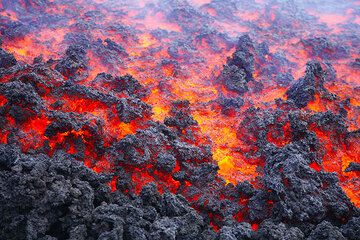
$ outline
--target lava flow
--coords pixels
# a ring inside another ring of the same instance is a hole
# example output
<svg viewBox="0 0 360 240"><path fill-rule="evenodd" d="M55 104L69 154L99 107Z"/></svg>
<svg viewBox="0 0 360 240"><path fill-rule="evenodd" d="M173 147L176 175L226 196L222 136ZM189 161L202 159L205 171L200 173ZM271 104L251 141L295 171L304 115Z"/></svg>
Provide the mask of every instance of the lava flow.
<svg viewBox="0 0 360 240"><path fill-rule="evenodd" d="M0 5L0 183L0 239L177 239L231 240L236 239L360 239L360 93L360 4L358 0L144 0L18 0L1 0Z"/></svg>

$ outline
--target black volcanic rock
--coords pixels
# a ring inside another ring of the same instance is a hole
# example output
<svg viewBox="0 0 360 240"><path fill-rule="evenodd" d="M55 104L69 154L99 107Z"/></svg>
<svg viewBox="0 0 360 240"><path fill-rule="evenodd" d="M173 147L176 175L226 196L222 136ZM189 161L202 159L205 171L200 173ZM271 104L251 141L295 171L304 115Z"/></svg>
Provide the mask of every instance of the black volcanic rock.
<svg viewBox="0 0 360 240"><path fill-rule="evenodd" d="M120 45L113 41L108 38L103 42L100 38L93 45L95 52L105 65L115 67L118 65L122 64L122 61L120 57L121 56L125 57L128 56L125 49Z"/></svg>
<svg viewBox="0 0 360 240"><path fill-rule="evenodd" d="M190 112L190 102L186 100L187 101L175 101L172 103L172 107L170 113L171 116L165 118L164 123L164 124L168 126L177 128L180 131L188 127L193 125L197 125L197 123L191 115Z"/></svg>
<svg viewBox="0 0 360 240"><path fill-rule="evenodd" d="M132 76L128 74L127 74L123 76L119 76L113 77L112 75L104 73L99 73L96 78L92 81L91 85L97 88L101 87L114 92L115 93L123 93L131 97L140 98L144 97L148 95L149 90L140 84L139 81Z"/></svg>
<svg viewBox="0 0 360 240"><path fill-rule="evenodd" d="M286 93L288 97L288 99L292 100L297 107L302 108L306 106L312 100L314 100L314 96L316 92L322 90L323 86L324 76L325 78L324 72L319 62L308 62L307 65L305 76L304 78L300 78L294 85L292 85Z"/></svg>
<svg viewBox="0 0 360 240"><path fill-rule="evenodd" d="M355 240L359 239L360 233L360 217L359 217L351 219L347 224L346 224L342 226L342 234L347 238L350 240Z"/></svg>
<svg viewBox="0 0 360 240"><path fill-rule="evenodd" d="M227 89L237 92L241 94L242 94L248 91L248 87L247 84L248 80L246 78L246 74L243 69L240 68L235 65L225 65L223 70L219 78L223 81L223 83Z"/></svg>
<svg viewBox="0 0 360 240"><path fill-rule="evenodd" d="M34 88L30 83L25 83L18 81L11 81L13 82L0 83L0 95L4 96L7 100L6 104L3 106L7 111L8 114L14 119L16 123L24 123L32 117L39 115L43 107L43 101Z"/></svg>
<svg viewBox="0 0 360 240"><path fill-rule="evenodd" d="M352 172L352 171L356 172L360 172L360 164L355 162L351 162L345 170L345 172Z"/></svg>
<svg viewBox="0 0 360 240"><path fill-rule="evenodd" d="M226 63L221 73L218 78L218 81L224 85L228 90L234 91L240 94L243 94L248 91L248 87L247 83L253 79L254 66L255 62L254 55L254 47L253 43L248 35L243 35L245 36L240 37L237 44L236 49L231 58L228 58Z"/></svg>
<svg viewBox="0 0 360 240"><path fill-rule="evenodd" d="M230 240L234 239L234 240L238 239L242 239L247 240L253 239L254 232L253 231L250 224L246 223L238 223L233 226L223 226L219 232L218 240Z"/></svg>
<svg viewBox="0 0 360 240"><path fill-rule="evenodd" d="M311 233L307 240L329 240L327 239L336 240L346 240L346 238L342 235L341 231L338 227L334 226L330 223L326 221L324 221L318 225Z"/></svg>
<svg viewBox="0 0 360 240"><path fill-rule="evenodd" d="M161 170L165 171L166 172L172 172L172 171L176 165L176 159L173 155L166 153L160 153L158 157L156 162L156 166Z"/></svg>
<svg viewBox="0 0 360 240"><path fill-rule="evenodd" d="M356 58L351 64L352 67L355 68L359 69L360 67L360 58Z"/></svg>
<svg viewBox="0 0 360 240"><path fill-rule="evenodd" d="M249 36L250 35L244 35L239 38L236 48L236 51L233 53L232 58L228 59L227 64L231 66L233 65L244 71L246 80L249 81L253 79L254 65L254 45L252 41Z"/></svg>
<svg viewBox="0 0 360 240"><path fill-rule="evenodd" d="M232 111L237 111L243 106L244 102L245 101L241 98L240 97L236 98L228 98L221 96L217 100L221 107L221 113L227 115L231 114Z"/></svg>
<svg viewBox="0 0 360 240"><path fill-rule="evenodd" d="M275 81L279 86L289 86L294 80L293 76L289 73L281 73L276 76Z"/></svg>
<svg viewBox="0 0 360 240"><path fill-rule="evenodd" d="M24 37L32 28L32 27L27 24L20 21L11 21L9 22L1 25L0 28L0 32L1 32L3 37L7 39L11 39ZM9 0L9 5L14 5L14 2L10 1Z"/></svg>
<svg viewBox="0 0 360 240"><path fill-rule="evenodd" d="M4 68L6 69L15 65L16 65L17 61L13 55L7 52L1 48L0 49L0 68Z"/></svg>
<svg viewBox="0 0 360 240"><path fill-rule="evenodd" d="M260 224L258 231L254 234L255 236L254 240L255 239L270 239L275 240L282 239L293 240L297 240L304 239L304 235L301 231L301 230L295 227L289 228L283 223L277 223L267 220Z"/></svg>
<svg viewBox="0 0 360 240"><path fill-rule="evenodd" d="M42 155L31 156L23 154L9 145L0 145L0 150L2 154L1 161L0 182L2 186L0 190L1 196L0 218L2 225L0 232L1 239L137 239L164 239L165 236L178 239L203 239L202 235L206 228L202 218L188 203L183 197L166 193L161 196L157 191L155 185L145 186L141 193L141 197L131 200L126 197L119 192L111 193L105 182L109 180L109 176L96 174L81 163L72 159L69 155L59 152L52 158Z"/></svg>
<svg viewBox="0 0 360 240"><path fill-rule="evenodd" d="M320 57L324 59L339 59L347 57L349 54L349 48L338 43L330 41L330 40L324 37L312 37L314 38L305 39L301 40L302 44L308 49L311 49L310 53L313 57L314 56Z"/></svg>
<svg viewBox="0 0 360 240"><path fill-rule="evenodd" d="M56 66L55 69L67 78L70 78L75 79L84 74L80 71L85 71L87 68L87 64L88 60L86 56L86 51L83 46L75 45L70 45L67 50L66 49L65 55Z"/></svg>
<svg viewBox="0 0 360 240"><path fill-rule="evenodd" d="M116 109L119 117L122 122L128 123L136 119L141 118L146 118L150 116L152 112L151 111L151 106L141 101L140 99L134 98L133 99L121 98L119 100L116 105Z"/></svg>

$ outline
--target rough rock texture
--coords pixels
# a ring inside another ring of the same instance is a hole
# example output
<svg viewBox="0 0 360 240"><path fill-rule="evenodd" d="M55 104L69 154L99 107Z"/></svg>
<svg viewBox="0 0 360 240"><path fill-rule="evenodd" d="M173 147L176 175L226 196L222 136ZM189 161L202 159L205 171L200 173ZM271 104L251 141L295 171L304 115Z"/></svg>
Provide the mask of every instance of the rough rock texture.
<svg viewBox="0 0 360 240"><path fill-rule="evenodd" d="M292 100L296 106L300 108L304 107L312 100L314 100L314 96L316 92L318 92L322 86L324 79L324 73L320 63L316 62L309 62L307 65L305 77L300 79L287 91L288 99Z"/></svg>
<svg viewBox="0 0 360 240"><path fill-rule="evenodd" d="M174 195L168 192L160 196L154 183L144 187L138 197L130 198L119 192L110 193L110 188L105 184L111 176L97 174L63 152L58 152L51 158L44 155L30 155L22 154L16 147L9 145L0 145L0 174L1 196L0 220L1 224L0 239L122 239L204 239L202 236L204 231L211 231L202 218L188 203L183 197Z"/></svg>
<svg viewBox="0 0 360 240"><path fill-rule="evenodd" d="M14 56L11 54L7 52L1 48L0 49L0 68L8 68L14 66L17 62Z"/></svg>
<svg viewBox="0 0 360 240"><path fill-rule="evenodd" d="M351 162L345 170L345 172L350 172L354 171L355 172L359 172L360 170L360 165L359 163Z"/></svg>
<svg viewBox="0 0 360 240"><path fill-rule="evenodd" d="M71 45L62 59L43 62L41 57L35 59L32 65L19 65L11 54L0 51L1 63L0 73L4 80L0 85L0 129L3 143L0 148L0 239L147 239L196 240L275 239L359 239L359 211L340 188L337 174L323 171L321 164L324 149L314 130L337 136L340 146L359 139L358 131L349 132L343 119L350 101L339 103L339 113L329 111L310 113L301 110L318 94L330 100L336 99L323 87L328 71L318 62L308 62L305 76L296 82L286 73L274 73L272 63L263 71L277 79L279 85L292 85L287 92L288 101L278 100L272 109L248 107L237 126L237 137L242 139L246 146L237 146L249 160L258 161L256 187L246 181L228 185L218 174L219 167L212 157L211 142L199 137L200 129L191 112L190 102L185 100L174 101L164 123L151 121L151 106L143 102L149 91L130 75L117 76L101 73L87 85L79 84L87 69L86 51L91 42L83 41L87 36L74 36L81 44ZM255 47L248 35L239 39L235 53L228 60L219 78L221 84L238 96L232 98L221 96L212 102L221 108L221 114L233 117L247 99L239 96L247 91L260 92L263 84L254 80L254 67L266 57L281 62L281 56L270 55L266 43ZM122 48L113 41L97 42L98 53L108 55L122 52ZM185 6L170 13L169 17L176 19L186 18L194 14L201 19L201 14ZM358 172L357 163L351 163L346 171ZM101 18L101 13L89 12L87 18ZM117 138L107 133L112 130L125 135ZM198 22L191 22L195 27L199 27ZM176 4L169 0L166 4Z"/></svg>
<svg viewBox="0 0 360 240"><path fill-rule="evenodd" d="M87 62L86 51L82 46L76 45L71 45L66 51L66 55L60 61L56 66L56 70L60 72L62 75L66 77L77 78L83 75L82 71L85 71L87 68Z"/></svg>
<svg viewBox="0 0 360 240"><path fill-rule="evenodd" d="M228 58L227 63L224 68L218 80L229 90L242 94L248 91L248 82L253 80L254 64L254 47L249 35L245 35L241 37L240 36L236 49L231 58Z"/></svg>

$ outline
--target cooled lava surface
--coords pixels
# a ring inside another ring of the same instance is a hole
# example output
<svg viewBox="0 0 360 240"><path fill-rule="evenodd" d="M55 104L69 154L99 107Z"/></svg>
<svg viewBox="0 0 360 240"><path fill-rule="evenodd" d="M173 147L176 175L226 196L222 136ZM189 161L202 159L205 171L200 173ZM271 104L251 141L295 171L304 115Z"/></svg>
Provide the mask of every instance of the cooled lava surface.
<svg viewBox="0 0 360 240"><path fill-rule="evenodd" d="M316 239L360 240L360 2L356 0L339 1L331 0L132 0L1 0L0 5L0 239L79 240L83 239L196 240L277 239L281 240Z"/></svg>

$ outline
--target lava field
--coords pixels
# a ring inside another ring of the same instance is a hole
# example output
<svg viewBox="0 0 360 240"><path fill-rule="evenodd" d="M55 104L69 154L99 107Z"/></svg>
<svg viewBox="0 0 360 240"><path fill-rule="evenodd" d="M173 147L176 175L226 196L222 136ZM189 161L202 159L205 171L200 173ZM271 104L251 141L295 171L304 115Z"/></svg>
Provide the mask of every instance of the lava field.
<svg viewBox="0 0 360 240"><path fill-rule="evenodd" d="M360 240L360 0L56 0L0 0L0 240L164 240L347 240Z"/></svg>

